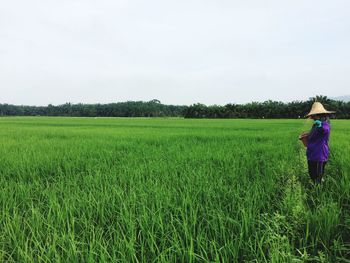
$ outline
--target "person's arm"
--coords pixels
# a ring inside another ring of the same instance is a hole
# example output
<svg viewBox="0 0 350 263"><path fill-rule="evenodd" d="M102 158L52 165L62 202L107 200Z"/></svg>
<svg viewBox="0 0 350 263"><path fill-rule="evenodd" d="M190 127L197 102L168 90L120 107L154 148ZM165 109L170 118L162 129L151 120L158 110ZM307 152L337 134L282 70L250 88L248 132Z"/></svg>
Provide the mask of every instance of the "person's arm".
<svg viewBox="0 0 350 263"><path fill-rule="evenodd" d="M323 122L319 120L314 120L314 124L317 129L316 128L317 132L325 133L328 133L329 131L329 127L328 123Z"/></svg>
<svg viewBox="0 0 350 263"><path fill-rule="evenodd" d="M318 128L322 128L322 121L318 120L314 120L314 125Z"/></svg>

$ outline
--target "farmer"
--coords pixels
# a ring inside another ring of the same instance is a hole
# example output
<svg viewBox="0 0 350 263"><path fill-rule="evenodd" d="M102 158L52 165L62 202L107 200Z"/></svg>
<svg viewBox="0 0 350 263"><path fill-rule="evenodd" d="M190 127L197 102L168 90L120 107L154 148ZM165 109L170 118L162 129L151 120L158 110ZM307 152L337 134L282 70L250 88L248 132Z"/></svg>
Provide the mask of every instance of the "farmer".
<svg viewBox="0 0 350 263"><path fill-rule="evenodd" d="M329 148L328 143L330 134L330 130L329 115L335 112L331 111L327 111L324 107L320 102L315 102L312 106L311 111L305 116L314 120L312 128L309 134L308 133L307 152L306 152L308 163L308 171L310 176L312 180L315 184L320 184L322 181L322 177L324 173L325 166L328 160L329 156Z"/></svg>

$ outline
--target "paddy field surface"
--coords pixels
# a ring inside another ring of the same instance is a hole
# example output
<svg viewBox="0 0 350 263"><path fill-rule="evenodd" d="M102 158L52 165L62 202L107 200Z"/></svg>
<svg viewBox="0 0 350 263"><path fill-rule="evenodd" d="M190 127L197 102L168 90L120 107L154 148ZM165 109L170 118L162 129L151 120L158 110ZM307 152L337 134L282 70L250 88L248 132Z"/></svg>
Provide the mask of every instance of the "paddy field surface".
<svg viewBox="0 0 350 263"><path fill-rule="evenodd" d="M312 123L305 120L201 120L166 118L86 118L2 117L0 124L0 262L350 262L350 121L333 120L330 143L331 155L323 184L314 188L310 181L307 172L304 146L297 140L299 134L310 129Z"/></svg>

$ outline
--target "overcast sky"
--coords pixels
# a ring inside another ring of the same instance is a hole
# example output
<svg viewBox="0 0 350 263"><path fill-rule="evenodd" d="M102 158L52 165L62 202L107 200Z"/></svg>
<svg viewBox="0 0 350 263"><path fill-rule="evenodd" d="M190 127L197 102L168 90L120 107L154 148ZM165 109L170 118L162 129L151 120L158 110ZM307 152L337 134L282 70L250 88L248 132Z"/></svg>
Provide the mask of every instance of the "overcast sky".
<svg viewBox="0 0 350 263"><path fill-rule="evenodd" d="M350 94L350 0L273 0L269 1L255 0L176 0L172 1L160 0L55 0L14 0L8 1L2 0L0 7L0 103L35 105L60 104L67 102L104 103L116 101L157 99L166 104L190 104L198 102L209 104L242 103L269 99L287 101L305 99L316 94L338 96Z"/></svg>

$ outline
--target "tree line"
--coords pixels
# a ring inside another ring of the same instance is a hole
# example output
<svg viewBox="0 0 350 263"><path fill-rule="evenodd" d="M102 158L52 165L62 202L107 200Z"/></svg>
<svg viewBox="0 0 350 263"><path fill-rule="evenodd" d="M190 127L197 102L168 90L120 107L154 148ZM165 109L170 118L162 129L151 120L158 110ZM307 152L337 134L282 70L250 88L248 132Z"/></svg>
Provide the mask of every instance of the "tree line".
<svg viewBox="0 0 350 263"><path fill-rule="evenodd" d="M132 101L104 104L73 104L69 103L55 106L50 104L47 106L21 106L5 104L0 104L0 116L62 116L85 117L174 117L197 118L303 118L309 111L314 101L319 101L329 110L336 111L335 118L350 119L350 102L346 102L329 99L325 96L317 96L305 101L295 101L286 103L277 101L253 102L245 104L239 104L213 105L209 106L197 103L189 106L175 105L167 105L163 104L158 100L152 100L147 102L139 101Z"/></svg>
<svg viewBox="0 0 350 263"><path fill-rule="evenodd" d="M295 101L286 103L282 102L269 100L264 102L253 102L245 104L228 104L223 106L217 105L208 106L201 104L194 104L186 108L184 112L184 117L187 118L302 118L310 111L312 104L316 101L321 102L327 110L336 111L334 117L342 119L350 119L350 102L348 102L333 100L325 96L320 95L320 96L313 97L306 101Z"/></svg>
<svg viewBox="0 0 350 263"><path fill-rule="evenodd" d="M83 103L75 104L68 103L56 106L50 104L47 106L20 106L5 104L0 104L0 116L61 116L84 117L182 117L186 106L168 105L161 104L159 100L152 100L147 102L139 101L132 101L104 104L81 104Z"/></svg>

